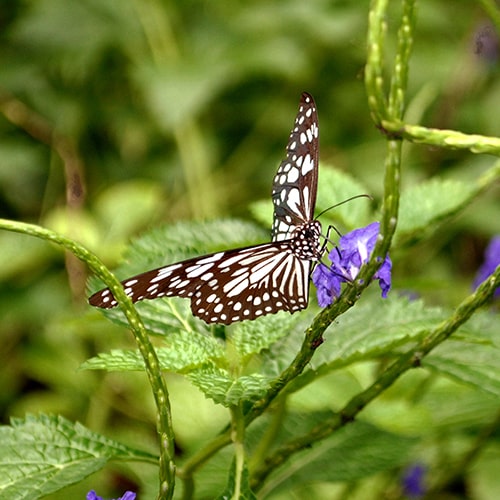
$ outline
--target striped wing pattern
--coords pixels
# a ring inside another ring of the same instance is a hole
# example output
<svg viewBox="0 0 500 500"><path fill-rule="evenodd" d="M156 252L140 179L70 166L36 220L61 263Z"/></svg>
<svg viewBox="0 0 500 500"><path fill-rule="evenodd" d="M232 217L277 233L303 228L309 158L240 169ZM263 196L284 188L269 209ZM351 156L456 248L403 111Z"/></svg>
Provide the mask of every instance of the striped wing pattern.
<svg viewBox="0 0 500 500"><path fill-rule="evenodd" d="M192 313L208 323L218 323L227 324L284 310L292 313L307 307L309 273L311 262L296 257L288 243L271 243L240 249L230 250L188 260L156 269L125 280L123 284L125 291L133 301L169 296L190 297ZM89 300L92 305L104 308L114 307L118 304L108 288L92 296Z"/></svg>
<svg viewBox="0 0 500 500"><path fill-rule="evenodd" d="M320 257L321 224L313 219L317 185L318 155L318 127L316 109L313 99L309 94L302 93L299 110L287 147L287 157L280 165L273 183L274 218L271 243L215 253L169 265L137 275L122 282L125 292L133 302L167 296L190 297L192 313L208 323L230 324L237 321L252 319L284 310L293 313L307 307L309 292L309 275L312 261ZM102 308L116 307L117 302L109 289L104 289L88 298L91 305Z"/></svg>
<svg viewBox="0 0 500 500"><path fill-rule="evenodd" d="M301 99L297 116L287 146L287 156L281 163L273 181L272 196L274 207L274 214L272 230L272 241L280 241L292 238L296 227L314 218L314 212L317 189L318 174L319 132L316 106L312 96L303 92Z"/></svg>

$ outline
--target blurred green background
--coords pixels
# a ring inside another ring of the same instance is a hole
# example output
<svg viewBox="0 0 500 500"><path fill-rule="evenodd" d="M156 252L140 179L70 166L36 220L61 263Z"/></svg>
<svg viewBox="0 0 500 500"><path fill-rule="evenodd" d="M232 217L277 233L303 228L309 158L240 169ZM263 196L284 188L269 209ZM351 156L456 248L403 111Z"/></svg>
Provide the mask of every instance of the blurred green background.
<svg viewBox="0 0 500 500"><path fill-rule="evenodd" d="M0 4L0 217L42 224L65 233L93 249L109 266L117 265L130 238L162 222L235 216L249 219L249 203L269 197L272 178L283 153L302 90L315 96L320 116L321 162L353 175L377 201L381 197L385 141L370 119L363 83L368 1L299 0L246 2L233 0L175 2L147 0L3 0ZM19 234L0 233L0 332L1 336L0 407L3 424L11 417L39 411L61 413L105 434L155 449L154 414L144 376L79 372L79 364L95 353L132 344L130 338L89 308L86 302L86 270L54 247ZM499 135L500 90L497 37L479 1L420 1L409 83L408 122L487 135ZM395 287L428 289L433 302L453 305L466 294L488 238L500 232L498 191L489 195L396 263ZM474 180L493 160L489 157L406 144L402 184L405 188L435 175ZM199 420L187 437L180 433L179 447L198 446L201 436L220 430L219 411L175 376L170 381L178 419L187 419L195 407ZM387 41L389 53L394 53L394 31L399 24L400 2L392 2ZM105 482L110 491L126 477L117 467Z"/></svg>

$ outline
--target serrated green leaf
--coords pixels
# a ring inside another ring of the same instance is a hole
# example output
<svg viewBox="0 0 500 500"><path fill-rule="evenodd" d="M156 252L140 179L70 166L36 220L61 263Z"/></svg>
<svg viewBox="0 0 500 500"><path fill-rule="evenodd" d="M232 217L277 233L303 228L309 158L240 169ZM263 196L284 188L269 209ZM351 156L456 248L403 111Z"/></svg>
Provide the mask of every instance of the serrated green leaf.
<svg viewBox="0 0 500 500"><path fill-rule="evenodd" d="M370 300L364 300L339 318L327 331L325 335L325 342L318 351L314 361L331 363L331 366L342 366L353 362L371 359L389 353L400 346L417 339L422 335L424 330L431 328L444 318L445 314L440 309L428 307L420 300L412 301L406 298L393 295L386 300L374 295Z"/></svg>
<svg viewBox="0 0 500 500"><path fill-rule="evenodd" d="M224 349L214 338L194 332L185 332L181 331L171 335L165 340L170 346L155 348L162 370L183 373L194 369L202 365L224 357ZM109 353L101 353L96 357L90 359L83 363L81 368L88 369L114 371L142 371L144 367L143 359L138 350L114 350Z"/></svg>
<svg viewBox="0 0 500 500"><path fill-rule="evenodd" d="M250 402L263 397L269 386L270 378L258 373L243 376L236 378L231 377L228 371L213 367L206 368L191 372L187 376L207 397L212 399L217 403L227 407L237 405L243 402Z"/></svg>
<svg viewBox="0 0 500 500"><path fill-rule="evenodd" d="M299 483L307 483L317 481L339 481L352 482L369 476L378 472L391 469L404 463L417 440L384 431L372 425L363 422L357 421L342 428L336 432L331 437L312 447L291 457L288 468L281 470L273 476L272 482L276 485L276 490L281 491Z"/></svg>
<svg viewBox="0 0 500 500"><path fill-rule="evenodd" d="M0 426L0 490L2 498L31 499L43 496L75 483L103 467L111 459L158 461L156 456L136 450L104 437L87 429L79 423L74 423L59 416L39 415L41 416L28 416L24 419L12 418L10 426Z"/></svg>
<svg viewBox="0 0 500 500"><path fill-rule="evenodd" d="M190 301L176 297L148 300L136 303L135 305L147 330L151 333L165 337L182 332L197 332L201 334L210 335L214 327L193 316L190 307ZM128 327L128 323L120 309L115 308L102 311L112 321L123 326Z"/></svg>
<svg viewBox="0 0 500 500"><path fill-rule="evenodd" d="M472 192L472 186L466 184L452 179L443 180L443 179L434 178L409 189L403 192L400 201L400 215L397 228L396 238L408 238L412 233L423 231L427 226L455 213L464 205L469 198Z"/></svg>
<svg viewBox="0 0 500 500"><path fill-rule="evenodd" d="M237 323L231 331L230 340L232 344L241 358L254 354L260 353L263 349L267 349L278 340L283 337L289 335L298 328L302 331L305 326L300 314L291 315L287 312L280 312L280 313L263 317L256 320Z"/></svg>
<svg viewBox="0 0 500 500"><path fill-rule="evenodd" d="M500 396L500 343L495 342L498 330L489 338L490 343L475 343L451 339L437 347L432 353L423 360L423 366L429 367L454 379L496 396ZM487 332L476 332L477 336L482 333L485 340Z"/></svg>

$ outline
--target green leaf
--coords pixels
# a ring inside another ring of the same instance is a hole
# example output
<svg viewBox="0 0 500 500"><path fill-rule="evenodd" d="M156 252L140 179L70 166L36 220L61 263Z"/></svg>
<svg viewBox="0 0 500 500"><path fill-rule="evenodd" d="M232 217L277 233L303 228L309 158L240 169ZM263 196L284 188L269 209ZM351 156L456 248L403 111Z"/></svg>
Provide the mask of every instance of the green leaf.
<svg viewBox="0 0 500 500"><path fill-rule="evenodd" d="M244 375L237 378L231 377L228 371L219 368L211 367L205 367L202 369L188 373L188 378L209 398L213 399L216 403L221 404L227 407L235 406L243 402L249 402L254 401L264 396L270 382L270 378L258 373L248 375Z"/></svg>
<svg viewBox="0 0 500 500"><path fill-rule="evenodd" d="M484 314L477 314L466 326L463 330L464 336L460 337L454 337L439 346L428 356L424 359L422 364L454 379L472 386L481 391L500 397L500 372L498 368L500 364L500 343L498 339L498 333L500 326L498 315Z"/></svg>
<svg viewBox="0 0 500 500"><path fill-rule="evenodd" d="M235 477L236 471L235 462L234 459L229 472L228 481L226 487L223 493L217 497L217 500L230 500L234 498L235 493ZM249 480L248 468L245 466L242 472L242 483L240 486L238 500L256 500L257 497L255 495L250 489Z"/></svg>
<svg viewBox="0 0 500 500"><path fill-rule="evenodd" d="M248 321L235 324L234 328L230 332L229 340L235 348L238 354L242 359L250 355L260 353L263 349L267 349L278 340L289 335L298 329L301 333L306 326L300 314L291 315L287 312L280 312L274 315L269 315L252 321Z"/></svg>
<svg viewBox="0 0 500 500"><path fill-rule="evenodd" d="M133 449L92 432L80 424L71 422L60 416L39 415L41 416L28 416L24 419L11 418L11 426L0 426L0 491L2 498L28 499L41 497L77 482L100 469L111 459L149 461L155 462L158 458L151 454Z"/></svg>
<svg viewBox="0 0 500 500"><path fill-rule="evenodd" d="M445 180L434 178L428 181L421 183L403 192L400 201L400 215L396 234L397 240L404 240L414 237L419 239L423 236L415 234L424 232L429 227L436 229L436 223L458 212L468 201L472 193L472 186L452 179Z"/></svg>
<svg viewBox="0 0 500 500"><path fill-rule="evenodd" d="M439 309L425 306L424 302L420 300L412 301L404 297L391 296L387 299L382 299L375 294L358 304L340 317L336 321L327 331L325 335L325 342L318 351L314 361L331 363L331 367L336 367L389 354L397 348L421 337L427 329L431 328L444 318L445 314Z"/></svg>
<svg viewBox="0 0 500 500"><path fill-rule="evenodd" d="M101 193L94 203L94 211L98 214L102 227L106 230L104 241L115 243L117 240L121 242L147 223L161 210L164 194L160 186L152 181L134 180L135 181L122 182L111 186Z"/></svg>
<svg viewBox="0 0 500 500"><path fill-rule="evenodd" d="M229 61L223 59L212 60L205 51L202 56L189 60L185 56L170 63L164 61L162 65L146 63L139 66L135 73L135 78L144 91L146 101L152 114L163 129L169 132L185 124L187 120L191 120L197 117L200 113L227 84L230 68Z"/></svg>
<svg viewBox="0 0 500 500"><path fill-rule="evenodd" d="M224 347L212 337L195 332L180 331L172 334L165 338L168 347L157 347L156 352L162 370L181 373L193 370L201 365L220 359L224 357ZM81 368L86 369L114 371L143 371L144 367L143 359L138 350L114 350L109 353L101 353L96 357L90 359L83 363Z"/></svg>
<svg viewBox="0 0 500 500"><path fill-rule="evenodd" d="M288 467L281 469L272 476L272 484L276 485L276 490L280 491L288 489L295 485L320 481L338 482L343 481L350 482L365 478L378 472L391 469L404 463L417 440L412 438L384 431L372 425L360 421L356 421L340 429L329 438L291 457Z"/></svg>
<svg viewBox="0 0 500 500"><path fill-rule="evenodd" d="M337 169L321 166L319 173L316 214L346 200L352 197L367 194L367 189L357 179L342 171ZM344 231L349 231L355 228L362 227L373 220L370 219L370 200L366 198L350 201L327 212L324 217L330 219L334 225L341 225Z"/></svg>

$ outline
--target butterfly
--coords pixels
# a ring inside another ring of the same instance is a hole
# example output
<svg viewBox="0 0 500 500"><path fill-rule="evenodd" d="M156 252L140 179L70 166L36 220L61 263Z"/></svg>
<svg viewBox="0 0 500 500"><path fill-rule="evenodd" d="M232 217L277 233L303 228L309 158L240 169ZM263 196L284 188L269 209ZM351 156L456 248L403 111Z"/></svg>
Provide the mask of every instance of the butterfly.
<svg viewBox="0 0 500 500"><path fill-rule="evenodd" d="M320 243L321 225L314 217L318 177L319 133L316 105L311 95L304 92L301 96L298 113L286 147L286 157L280 164L272 184L272 197L274 212L270 243L228 250L186 260L146 272L122 281L125 292L133 302L167 296L190 297L192 313L207 323L230 324L234 322L253 319L280 311L296 312L307 307L309 296L309 278L312 264L321 258L322 250ZM102 308L114 308L118 303L108 288L94 293L88 300L91 305Z"/></svg>

